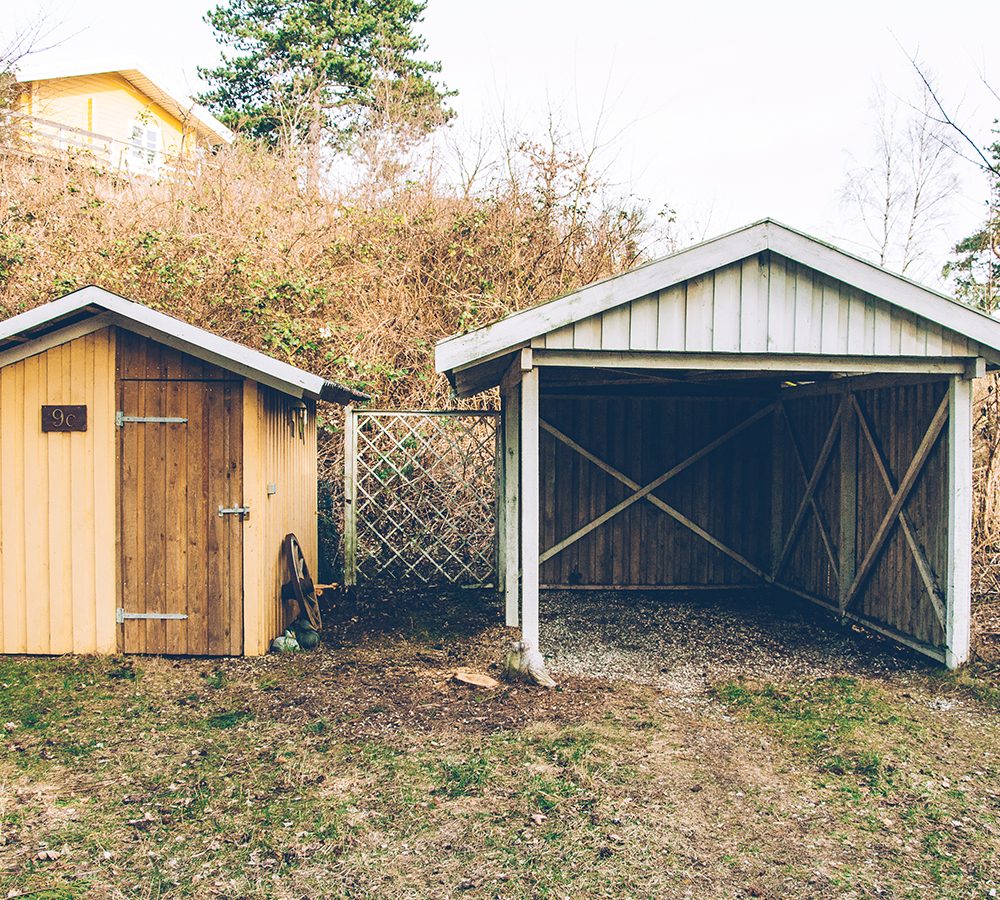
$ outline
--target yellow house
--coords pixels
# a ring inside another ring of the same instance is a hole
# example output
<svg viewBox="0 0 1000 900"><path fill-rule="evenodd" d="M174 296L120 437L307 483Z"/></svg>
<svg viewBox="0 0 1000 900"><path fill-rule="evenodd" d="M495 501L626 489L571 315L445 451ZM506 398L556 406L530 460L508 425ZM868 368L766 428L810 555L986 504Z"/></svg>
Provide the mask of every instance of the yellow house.
<svg viewBox="0 0 1000 900"><path fill-rule="evenodd" d="M18 72L18 114L21 118L22 134L33 151L47 155L66 153L89 154L108 167L154 177L181 160L197 160L214 147L232 143L234 135L225 125L190 99L168 90L140 69L133 67L93 71L23 70Z"/></svg>

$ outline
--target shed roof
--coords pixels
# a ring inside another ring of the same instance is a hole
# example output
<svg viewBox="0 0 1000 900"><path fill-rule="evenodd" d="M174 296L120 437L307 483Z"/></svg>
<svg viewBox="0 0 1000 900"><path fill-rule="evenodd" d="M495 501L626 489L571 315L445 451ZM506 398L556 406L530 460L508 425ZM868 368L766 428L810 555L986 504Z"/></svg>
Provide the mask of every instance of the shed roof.
<svg viewBox="0 0 1000 900"><path fill-rule="evenodd" d="M467 379L468 393L495 384L504 370L503 358L522 346L545 346L543 338L575 324L767 252L834 281L873 300L900 311L910 319L973 341L975 350L996 363L1000 362L1000 321L925 286L845 252L829 244L768 218L615 276L591 284L566 295L529 308L471 332L443 339L436 346L436 369L447 374L454 385L456 373L477 368L475 379ZM764 308L769 301L765 294L754 294L749 301ZM822 347L824 354L847 354L847 350ZM746 350L741 344L730 350L737 353ZM804 352L820 352L819 345ZM719 352L717 346L699 348ZM874 347L861 353L875 355Z"/></svg>
<svg viewBox="0 0 1000 900"><path fill-rule="evenodd" d="M118 74L143 94L182 122L190 124L196 132L210 143L219 144L231 144L235 139L234 133L205 108L180 92L165 88L163 79L149 75L148 68L128 64L120 66L78 66L22 68L17 71L18 82L23 84L60 79L95 75Z"/></svg>
<svg viewBox="0 0 1000 900"><path fill-rule="evenodd" d="M26 344L50 336L69 339L75 330L81 333L108 325L117 325L295 397L325 400L345 404L370 399L364 393L300 369L141 304L128 300L97 286L89 286L0 322L0 366L6 364L8 356Z"/></svg>

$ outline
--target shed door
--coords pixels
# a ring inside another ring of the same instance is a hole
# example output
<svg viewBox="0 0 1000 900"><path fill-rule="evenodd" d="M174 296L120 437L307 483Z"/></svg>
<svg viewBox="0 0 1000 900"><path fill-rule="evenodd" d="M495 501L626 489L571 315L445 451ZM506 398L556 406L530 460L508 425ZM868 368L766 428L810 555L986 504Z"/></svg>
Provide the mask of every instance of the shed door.
<svg viewBox="0 0 1000 900"><path fill-rule="evenodd" d="M242 654L243 632L243 516L219 513L242 505L242 382L229 381L171 380L121 380L119 389L121 574L120 619L125 653L220 655Z"/></svg>

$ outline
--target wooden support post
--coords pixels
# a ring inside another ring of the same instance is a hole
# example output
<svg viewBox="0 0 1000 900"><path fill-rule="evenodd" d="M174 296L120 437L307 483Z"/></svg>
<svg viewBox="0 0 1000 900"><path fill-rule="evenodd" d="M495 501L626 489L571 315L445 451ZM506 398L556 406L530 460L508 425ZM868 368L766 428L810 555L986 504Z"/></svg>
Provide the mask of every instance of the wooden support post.
<svg viewBox="0 0 1000 900"><path fill-rule="evenodd" d="M357 584L356 550L357 546L357 525L356 512L357 490L356 464L357 450L356 420L353 407L349 405L345 408L344 450L345 482L344 555L344 584L349 587Z"/></svg>
<svg viewBox="0 0 1000 900"><path fill-rule="evenodd" d="M520 444L521 480L520 500L522 573L521 582L521 623L522 639L537 648L539 637L539 457L539 383L538 370L533 368L521 374Z"/></svg>
<svg viewBox="0 0 1000 900"><path fill-rule="evenodd" d="M519 373L511 372L501 386L501 397L503 440L503 529L501 541L504 570L502 574L504 589L506 626L517 627L519 623L520 581L520 512L519 508L520 488L520 419L521 411Z"/></svg>
<svg viewBox="0 0 1000 900"><path fill-rule="evenodd" d="M855 576L857 544L858 427L854 405L847 403L841 423L839 462L840 471L839 486L840 501L839 512L839 563L838 567L839 587L839 609L841 613L845 612L849 590Z"/></svg>
<svg viewBox="0 0 1000 900"><path fill-rule="evenodd" d="M947 604L946 613L946 665L953 670L968 660L970 642L971 592L972 492L972 380L955 376L951 380L949 392L948 447L949 490Z"/></svg>

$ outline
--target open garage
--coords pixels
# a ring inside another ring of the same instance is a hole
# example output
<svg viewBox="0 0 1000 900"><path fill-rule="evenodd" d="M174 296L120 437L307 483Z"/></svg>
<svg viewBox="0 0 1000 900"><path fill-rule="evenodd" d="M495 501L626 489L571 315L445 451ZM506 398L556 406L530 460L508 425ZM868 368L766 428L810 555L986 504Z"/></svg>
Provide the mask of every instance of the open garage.
<svg viewBox="0 0 1000 900"><path fill-rule="evenodd" d="M963 664L969 653L972 473L972 382L1000 360L1000 323L960 303L776 222L765 220L438 344L437 363L461 397L500 387L503 447L499 552L508 626L520 626L524 640L538 643L539 591L543 588L728 591L765 588L781 591L903 643L953 668Z"/></svg>

